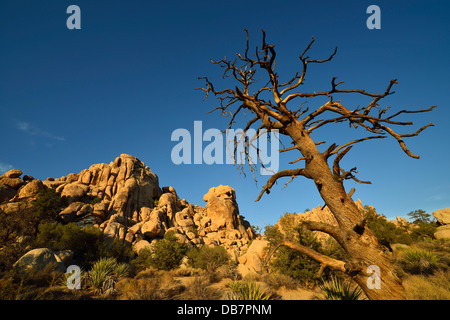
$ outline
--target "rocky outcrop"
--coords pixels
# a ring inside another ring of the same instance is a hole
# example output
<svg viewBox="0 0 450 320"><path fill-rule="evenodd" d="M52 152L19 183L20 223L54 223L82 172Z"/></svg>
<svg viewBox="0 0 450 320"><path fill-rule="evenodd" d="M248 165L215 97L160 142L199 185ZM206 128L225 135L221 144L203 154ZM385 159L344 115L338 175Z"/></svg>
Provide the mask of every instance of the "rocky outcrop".
<svg viewBox="0 0 450 320"><path fill-rule="evenodd" d="M450 238L450 208L443 208L445 209L440 209L433 212L433 216L437 219L439 226L438 226L434 235L437 239L448 238Z"/></svg>
<svg viewBox="0 0 450 320"><path fill-rule="evenodd" d="M160 188L158 176L147 166L137 158L123 153L111 163L95 164L79 173L71 173L60 178L49 178L43 182L27 175L27 179L20 180L21 170L12 170L4 174L0 179L0 192L1 208L13 213L25 205L32 205L32 201L44 188L49 188L60 194L65 206L57 216L57 220L64 224L75 223L81 227L92 225L100 229L110 240L117 238L130 244L137 254L143 248L149 249L168 232L174 233L179 242L192 246L224 246L235 260L247 249L248 244L254 237L249 224L239 213L235 190L229 186L219 186L211 188L204 196L205 206L194 205L180 198L172 186Z"/></svg>
<svg viewBox="0 0 450 320"><path fill-rule="evenodd" d="M206 207L190 204L184 199L180 199L173 187L166 187L162 189L164 193L159 198L154 208L145 208L139 213L140 221L132 221L133 225L122 232L126 240L133 244L134 251L138 252L143 248L149 249L155 241L163 237L165 233L172 232L177 237L179 242L192 246L200 246L204 245L215 246L221 245L227 249L231 256L237 259L243 251L247 249L247 245L253 237L249 223L240 216L238 211L234 189L228 186L220 186L216 188L211 188L204 198L207 203ZM110 222L105 225L105 230L112 223ZM228 197L226 194L234 195Z"/></svg>
<svg viewBox="0 0 450 320"><path fill-rule="evenodd" d="M239 265L238 266L238 272L243 276L244 276L250 273L259 273L263 271L264 265L263 265L269 251L267 249L269 242L263 239L254 239L251 243L247 251L243 255L238 258Z"/></svg>
<svg viewBox="0 0 450 320"><path fill-rule="evenodd" d="M440 225L446 225L450 224L450 208L443 208L445 209L440 209L433 212L433 215L437 220Z"/></svg>

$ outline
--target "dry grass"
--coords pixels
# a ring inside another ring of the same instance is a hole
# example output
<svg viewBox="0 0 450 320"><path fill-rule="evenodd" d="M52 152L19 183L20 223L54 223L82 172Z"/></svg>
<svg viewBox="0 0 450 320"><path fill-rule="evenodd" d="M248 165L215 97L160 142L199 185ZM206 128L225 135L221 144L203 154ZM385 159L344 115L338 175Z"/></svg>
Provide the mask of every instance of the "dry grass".
<svg viewBox="0 0 450 320"><path fill-rule="evenodd" d="M450 271L438 271L431 275L412 275L406 276L403 280L403 285L405 288L408 299L417 300L450 300Z"/></svg>
<svg viewBox="0 0 450 320"><path fill-rule="evenodd" d="M138 274L135 278L125 278L119 281L116 285L116 289L118 293L117 299L122 300L162 300L171 299L179 295L186 290L185 286L175 279L173 273L169 272L157 271L153 269L146 269Z"/></svg>
<svg viewBox="0 0 450 320"><path fill-rule="evenodd" d="M181 299L188 300L218 300L222 298L222 293L218 288L211 287L211 283L209 277L200 276L196 276L190 281L186 291L180 296Z"/></svg>

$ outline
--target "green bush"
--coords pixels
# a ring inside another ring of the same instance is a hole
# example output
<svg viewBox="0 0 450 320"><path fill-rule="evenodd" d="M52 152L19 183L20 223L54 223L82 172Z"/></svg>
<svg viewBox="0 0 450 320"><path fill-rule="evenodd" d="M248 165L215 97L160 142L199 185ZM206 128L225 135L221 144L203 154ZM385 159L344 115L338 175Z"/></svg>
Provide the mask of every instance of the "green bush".
<svg viewBox="0 0 450 320"><path fill-rule="evenodd" d="M284 247L280 247L274 255L274 258L270 264L271 268L298 281L302 284L308 284L316 281L316 275L320 268L320 263L304 254L290 248ZM312 232L298 226L291 226L290 234L290 239L294 239L304 246L307 246L321 253L326 254L321 245ZM265 230L265 234L270 246L273 246L280 242L283 237L277 226L266 226Z"/></svg>
<svg viewBox="0 0 450 320"><path fill-rule="evenodd" d="M398 227L393 223L386 220L384 216L376 214L376 213L373 209L369 209L369 207L365 206L366 211L365 212L368 218L367 221L367 225L370 230L376 236L380 243L390 248L390 244L395 243L411 244L413 241L413 237L407 233L405 228Z"/></svg>
<svg viewBox="0 0 450 320"><path fill-rule="evenodd" d="M52 189L47 188L41 191L40 191L36 199L33 203L35 210L35 215L37 220L41 223L50 221L54 219L61 211L63 207L63 202L59 194Z"/></svg>
<svg viewBox="0 0 450 320"><path fill-rule="evenodd" d="M431 239L435 239L434 234L436 232L437 226L436 222L432 221L430 222L416 222L417 227L413 229L412 230L411 237L415 240L413 241L418 241Z"/></svg>
<svg viewBox="0 0 450 320"><path fill-rule="evenodd" d="M203 246L201 249L193 248L188 251L187 254L189 265L195 268L198 268L212 272L216 271L218 267L228 264L230 257L226 249L220 246L211 247L207 246Z"/></svg>
<svg viewBox="0 0 450 320"><path fill-rule="evenodd" d="M150 265L160 270L171 270L177 268L181 263L182 259L186 253L188 247L184 244L179 243L177 238L171 233L166 233L163 239L156 242L153 247L149 261Z"/></svg>
<svg viewBox="0 0 450 320"><path fill-rule="evenodd" d="M88 268L100 257L116 257L120 262L127 261L132 249L116 238L111 243L99 229L93 226L88 226L81 228L74 223L64 225L60 223L54 222L41 225L39 228L39 233L35 242L35 247L45 247L54 251L67 250L72 250L74 253L74 258L81 268Z"/></svg>

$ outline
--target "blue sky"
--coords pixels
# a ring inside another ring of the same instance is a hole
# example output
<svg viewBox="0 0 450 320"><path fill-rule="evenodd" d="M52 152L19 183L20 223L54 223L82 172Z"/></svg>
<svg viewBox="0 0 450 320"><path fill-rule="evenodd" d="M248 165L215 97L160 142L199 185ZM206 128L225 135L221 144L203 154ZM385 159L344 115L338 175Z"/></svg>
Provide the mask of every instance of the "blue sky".
<svg viewBox="0 0 450 320"><path fill-rule="evenodd" d="M110 162L123 153L132 154L147 164L159 177L161 186L171 185L192 204L204 205L202 198L209 188L221 184L235 187L241 214L254 225L274 224L284 212L297 212L323 204L313 183L299 177L283 190L281 182L258 202L254 202L268 176L259 177L257 186L250 173L245 178L233 165L174 165L171 160L171 150L177 143L170 140L174 129L183 128L193 132L194 121L202 121L204 128L225 128L228 119L207 112L218 104L214 97L204 101L202 93L194 89L204 85L196 77L205 75L220 81L221 71L209 61L233 56L245 48L244 28L248 28L253 45L261 42L261 28L267 32L267 40L276 45L278 73L287 78L299 70L298 57L314 35L315 41L310 57L325 58L338 46L338 53L330 63L311 66L304 90L328 90L333 75L345 82L341 88L383 92L391 79L397 78L396 94L384 99L382 106L391 106L392 113L402 109L422 109L437 105L434 112L408 115L401 120L414 120L414 128L399 128L399 132L413 132L430 121L436 125L405 141L412 152L421 156L419 160L407 157L393 138L357 144L341 163L348 168L357 166L360 179L372 181L372 185L357 185L347 181L346 188L356 187L355 197L392 219L417 209L431 211L450 206L450 171L448 167L450 122L449 97L450 5L448 1L163 1L10 1L0 0L0 173L14 167L37 178L59 177L72 172L77 173L95 163ZM361 137L363 132L330 126L316 135L330 144ZM73 3L81 8L81 30L70 30L66 28L67 7ZM366 8L373 3L381 8L381 30L368 30ZM368 103L359 96L347 96L343 102L350 106ZM289 158L282 157L281 169L288 168L287 162L297 158L293 155Z"/></svg>

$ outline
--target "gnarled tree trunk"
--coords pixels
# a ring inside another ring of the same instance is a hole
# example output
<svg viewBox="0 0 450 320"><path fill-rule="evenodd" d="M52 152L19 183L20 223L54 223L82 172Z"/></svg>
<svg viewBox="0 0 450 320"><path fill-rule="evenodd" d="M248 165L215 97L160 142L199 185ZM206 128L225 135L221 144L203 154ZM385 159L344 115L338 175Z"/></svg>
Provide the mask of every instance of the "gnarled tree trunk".
<svg viewBox="0 0 450 320"><path fill-rule="evenodd" d="M249 111L255 116L248 121L243 131L245 135L254 124L260 123L256 135L248 139L242 139L250 168L254 173L256 160L250 158L250 148L258 148L250 142L260 135L260 130L278 130L279 134L289 137L294 145L279 152L297 151L301 156L289 163L293 164L303 161L305 166L276 172L270 177L256 200L260 200L264 193L268 193L278 179L286 177L293 179L300 176L313 180L322 198L338 222L338 227L324 223L308 221L301 222L307 229L325 232L336 239L346 252L349 258L345 261L333 259L288 239L280 243L305 254L333 269L342 271L352 276L370 299L405 299L404 289L389 260L389 255L378 242L376 238L365 225L366 219L356 206L351 197L352 192L346 193L343 180L352 179L359 183L371 183L355 178L356 168L346 171L340 165L341 160L355 144L373 139L381 139L389 136L396 139L403 151L412 158L419 158L407 148L403 138L416 136L425 129L434 124L428 124L409 134L397 134L390 126L399 126L412 125L412 122L400 122L394 120L398 115L431 111L434 107L423 110L401 110L390 116L385 115L389 107L382 109L378 106L380 100L394 93L391 89L397 80L391 80L385 92L380 94L369 93L363 90L342 90L337 87L344 82L336 82L336 76L331 81L331 89L324 91L304 92L298 91L304 82L308 65L327 62L331 60L337 52L337 47L328 58L321 60L313 60L306 55L314 41L314 37L299 57L302 68L291 80L280 84L278 74L275 70L276 53L273 44L266 43L264 30L261 49L256 48L255 57L249 57L249 39L247 30L246 48L244 54L237 54L237 59L233 61L223 59L214 63L225 69L223 77L234 77L238 84L234 89L216 90L212 82L205 76L206 88L201 88L206 94L206 99L210 92L219 97L220 105L213 110L220 110L224 116L232 115L227 128L232 128L235 119L239 113ZM334 143L321 153L316 146L326 141L312 141L311 133L325 126L348 121L349 127L364 129L367 136L339 145ZM333 95L345 95L356 94L373 99L367 106L349 110L339 101L333 99ZM303 103L298 103L298 99L306 98L310 100L317 97L328 97L329 101L311 111L308 106L303 110ZM253 92L249 89L255 87L257 70L262 71L267 77L263 85ZM237 105L236 109L230 112L230 108ZM294 109L288 106L294 102ZM333 163L328 163L333 156Z"/></svg>

